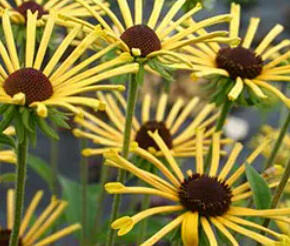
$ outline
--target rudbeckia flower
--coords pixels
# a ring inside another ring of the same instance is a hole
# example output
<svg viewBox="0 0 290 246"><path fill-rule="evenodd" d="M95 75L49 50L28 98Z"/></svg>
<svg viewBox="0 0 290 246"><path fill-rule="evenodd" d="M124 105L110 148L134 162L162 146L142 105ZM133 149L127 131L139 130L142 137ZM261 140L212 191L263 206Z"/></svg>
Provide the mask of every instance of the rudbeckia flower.
<svg viewBox="0 0 290 246"><path fill-rule="evenodd" d="M63 14L75 17L89 17L90 13L81 5L73 1L61 0L57 1L53 0L43 1L45 0L29 0L31 1L17 0L13 1L1 0L0 3L0 18L4 14L5 10L9 10L9 12L12 17L13 23L22 24L26 23L28 10L29 10L33 13L37 13L37 25L42 25L45 23L45 19L49 14L50 12L54 11ZM100 11L100 8L96 6L92 8L96 11ZM103 2L104 6L108 6L108 2Z"/></svg>
<svg viewBox="0 0 290 246"><path fill-rule="evenodd" d="M214 231L218 230L235 246L240 245L231 230L264 245L280 245L285 236L251 221L243 217L255 217L275 219L289 223L290 208L260 210L244 207L241 204L253 195L248 182L240 184L239 179L245 171L245 163L252 164L269 141L261 143L255 151L248 156L244 163L234 170L232 170L243 147L240 143L236 143L225 164L221 167L220 160L220 132L213 135L212 159L208 171L206 171L203 155L203 131L197 131L196 154L196 170L189 170L184 174L165 143L157 132L148 132L163 153L166 163L159 160L148 152L142 156L160 170L160 174L153 174L142 169L125 159L113 150L105 154L105 164L128 171L149 185L149 187L128 187L118 182L107 183L104 188L111 194L142 194L159 196L172 201L173 205L154 207L141 211L133 216L123 216L112 223L112 228L118 230L118 236L125 235L133 229L136 224L146 218L164 213L180 213L177 217L173 219L158 232L140 245L145 246L154 245L171 231L180 226L183 244L187 246L198 246L201 230L204 232L211 246L218 246L217 239ZM268 237L256 231L256 229L270 234L273 237ZM268 184L271 188L277 186L278 182Z"/></svg>
<svg viewBox="0 0 290 246"><path fill-rule="evenodd" d="M24 246L41 246L50 245L60 239L81 229L81 226L78 224L71 225L64 228L51 234L52 235L47 235L47 232L51 227L61 216L68 204L64 201L58 200L56 198L52 198L50 203L39 216L35 215L35 211L43 195L43 191L38 191L33 198L24 214L23 221L22 219L19 235L19 245ZM7 224L5 228L2 224L0 230L0 242L1 246L9 246L9 242L11 231L13 227L14 215L14 190L8 190L7 195L7 214L6 212L7 220L6 218ZM33 216L36 216L33 223Z"/></svg>
<svg viewBox="0 0 290 246"><path fill-rule="evenodd" d="M185 64L187 68L192 69L192 64L185 59L180 51L181 48L190 44L202 42L210 42L214 41L227 42L237 41L237 39L228 39L227 32L219 31L202 35L193 35L196 31L202 28L231 20L231 15L226 14L213 17L203 20L181 32L177 32L177 27L181 25L186 19L190 18L196 13L202 9L200 3L194 8L179 17L175 17L187 0L177 0L167 12L165 16L161 18L161 14L165 1L163 0L155 0L154 5L149 18L146 22L143 19L143 14L144 8L142 0L134 0L135 11L133 17L127 0L118 0L118 6L123 20L119 20L116 13L99 1L92 0L94 4L101 9L113 24L112 25L96 11L83 0L78 0L103 27L107 35L107 43L118 43L119 52L129 52L137 58L141 58L143 62L150 60L155 57L160 60L160 64L167 65L169 64L176 68L179 68L178 64ZM84 26L84 30L94 28L94 25L82 21L75 18L74 22L81 22ZM63 18L72 20L73 18L63 15Z"/></svg>
<svg viewBox="0 0 290 246"><path fill-rule="evenodd" d="M151 96L146 94L142 103L141 110L141 118L134 117L131 135L131 143L140 146L134 151L139 152L145 149L156 155L163 155L159 148L148 134L148 131L153 131L157 130L171 152L172 155L180 157L191 156L195 154L195 147L196 131L199 127L206 128L205 137L206 139L204 149L205 153L208 151L211 140L210 139L215 130L214 125L215 120L219 117L219 113L213 104L209 104L203 107L196 115L192 117L193 110L199 106L199 100L196 96L186 104L181 98L177 99L171 108L167 105L168 95L164 93L160 97L154 117L151 111ZM95 144L101 145L101 148L88 148L83 150L83 154L86 156L101 154L111 148L121 151L123 142L125 118L126 99L120 93L116 92L115 94L111 93L99 93L98 98L106 104L105 114L109 121L106 122L87 112L83 112L82 116L75 118L75 122L81 126L83 130L77 128L73 130L74 136L87 138L93 140ZM231 143L232 139L224 139L220 142L224 144Z"/></svg>
<svg viewBox="0 0 290 246"><path fill-rule="evenodd" d="M27 17L25 59L22 63L18 57L16 41L13 35L11 24L8 11L5 11L2 17L2 22L5 40L0 42L0 56L3 61L3 65L0 65L0 103L7 104L21 105L32 108L36 108L37 113L42 117L46 117L48 113L47 107L62 107L74 113L80 113L74 104L91 107L95 109L105 106L100 101L83 94L85 92L101 90L123 90L124 86L114 85L95 85L103 80L123 74L133 73L138 70L138 64L132 63L128 65L123 65L133 60L129 54L124 54L117 58L104 63L88 67L116 46L111 45L81 61L79 59L93 42L100 37L102 32L98 26L88 34L63 62L59 62L64 53L81 30L81 26L76 26L72 28L50 57L45 57L49 61L44 63L44 59L50 39L53 31L56 19L56 15L52 14L48 17L39 46L37 47L35 42L36 36L37 13L32 14L29 10Z"/></svg>
<svg viewBox="0 0 290 246"><path fill-rule="evenodd" d="M198 77L218 76L216 83L217 89L220 88L221 93L226 92L229 99L233 101L246 92L252 93L260 100L267 98L266 91L274 94L284 102L290 108L290 99L285 96L282 92L268 82L275 81L281 81L285 83L290 81L290 66L282 62L290 58L290 51L283 52L278 57L273 55L290 46L290 40L284 40L276 45L271 45L274 40L283 30L283 26L277 24L271 30L262 40L255 49L251 49L260 20L259 18L251 18L246 34L242 39L241 45L232 45L227 47L221 46L216 43L207 44L197 47L187 47L186 49L190 56L195 68L194 77ZM240 28L240 5L233 3L231 7L231 11L233 18L230 23L230 29L229 34L231 38L238 37ZM192 20L188 22L189 27L195 23L195 22ZM207 31L201 28L200 32L206 35ZM209 83L214 83L211 77ZM227 79L224 84L223 79Z"/></svg>

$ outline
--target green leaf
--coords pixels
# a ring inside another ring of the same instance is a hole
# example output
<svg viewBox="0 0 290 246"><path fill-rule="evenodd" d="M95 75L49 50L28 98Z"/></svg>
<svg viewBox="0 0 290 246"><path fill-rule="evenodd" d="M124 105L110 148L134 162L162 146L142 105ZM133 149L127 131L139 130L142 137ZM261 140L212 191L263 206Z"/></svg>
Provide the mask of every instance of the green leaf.
<svg viewBox="0 0 290 246"><path fill-rule="evenodd" d="M77 223L81 222L81 210L82 206L81 191L81 185L78 183L68 179L62 176L59 176L59 180L62 188L63 193L62 198L69 203L68 207L65 212L66 219L68 224ZM95 184L96 185L88 185L87 204L87 228L82 228L87 231L87 235L89 239L95 240L95 230L94 226L97 213L96 209L97 207L96 201L101 188L100 186Z"/></svg>
<svg viewBox="0 0 290 246"><path fill-rule="evenodd" d="M16 174L14 173L6 173L0 176L0 183L6 183L15 182L16 180Z"/></svg>
<svg viewBox="0 0 290 246"><path fill-rule="evenodd" d="M0 132L3 132L9 125L13 119L15 112L16 111L14 105L10 105L3 115L3 117L0 123Z"/></svg>
<svg viewBox="0 0 290 246"><path fill-rule="evenodd" d="M33 132L34 130L32 126L31 125L31 111L30 113L29 109L25 108L24 107L21 116L22 114L22 120L25 127L28 131Z"/></svg>
<svg viewBox="0 0 290 246"><path fill-rule="evenodd" d="M150 59L147 64L154 70L159 73L161 77L162 77L166 80L173 83L174 79L172 75L172 71L173 73L174 69L169 67L165 65L156 58L154 59Z"/></svg>
<svg viewBox="0 0 290 246"><path fill-rule="evenodd" d="M24 126L20 112L16 112L15 114L14 123L16 132L17 140L20 142L18 143L22 143L24 139L24 134L25 130Z"/></svg>
<svg viewBox="0 0 290 246"><path fill-rule="evenodd" d="M15 148L15 143L14 139L10 136L8 136L4 134L0 133L0 143L6 145L11 146L9 147Z"/></svg>
<svg viewBox="0 0 290 246"><path fill-rule="evenodd" d="M1 115L8 109L10 105L8 104L4 104L0 106L0 115Z"/></svg>
<svg viewBox="0 0 290 246"><path fill-rule="evenodd" d="M250 184L251 189L253 193L253 198L257 209L266 209L270 208L272 198L271 194L271 190L266 182L261 176L253 167L246 163L245 165L246 167L246 175L248 180Z"/></svg>
<svg viewBox="0 0 290 246"><path fill-rule="evenodd" d="M65 115L59 112L54 112L48 115L49 119L59 127L61 127L67 129L71 129L70 125L66 122L68 119L69 118Z"/></svg>
<svg viewBox="0 0 290 246"><path fill-rule="evenodd" d="M49 126L45 120L45 119L38 117L36 117L36 120L39 127L42 132L49 137L55 140L59 140L59 137L55 131Z"/></svg>
<svg viewBox="0 0 290 246"><path fill-rule="evenodd" d="M27 161L30 168L31 168L47 183L51 191L52 189L52 172L50 167L49 164L42 159L33 155L30 154L28 157L28 161Z"/></svg>
<svg viewBox="0 0 290 246"><path fill-rule="evenodd" d="M199 246L210 246L208 239L203 229L199 228Z"/></svg>

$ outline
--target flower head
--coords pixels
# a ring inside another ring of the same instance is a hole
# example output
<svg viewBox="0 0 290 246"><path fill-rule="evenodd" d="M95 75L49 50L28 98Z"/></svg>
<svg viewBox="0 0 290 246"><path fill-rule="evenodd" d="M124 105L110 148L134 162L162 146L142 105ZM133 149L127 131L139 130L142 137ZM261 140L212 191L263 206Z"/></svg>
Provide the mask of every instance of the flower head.
<svg viewBox="0 0 290 246"><path fill-rule="evenodd" d="M150 208L140 212L132 217L126 216L118 219L112 223L112 228L118 230L118 235L121 236L131 231L136 224L147 217L163 213L180 213L177 217L171 221L158 232L140 245L145 246L149 246L154 245L168 233L179 226L181 226L181 234L184 245L196 246L199 245L199 232L203 230L211 245L218 245L216 237L213 228L219 231L234 245L239 245L238 241L234 237L229 230L235 231L264 245L280 245L281 241L284 240L284 236L276 232L242 217L250 217L277 218L282 221L289 221L290 208L258 210L241 206L241 202L252 196L252 192L248 182L238 184L239 179L245 171L245 163L252 164L263 149L270 141L265 141L252 153L247 158L243 164L238 167L234 172L232 170L243 147L240 143L236 143L225 164L221 167L220 160L220 133L215 133L213 136L212 160L208 171L206 171L202 153L203 143L203 132L198 130L197 135L196 149L197 153L195 158L197 167L193 170L189 170L184 174L164 142L157 131L149 133L161 150L166 160L166 164L159 160L148 152L144 155L148 161L159 169L160 174L153 174L142 169L130 162L126 160L113 150L105 154L106 161L105 164L114 167L120 168L130 172L149 185L149 187L128 187L118 182L108 183L104 187L110 194L142 194L159 196L169 200L177 204ZM250 229L257 229L269 233L273 238L267 237ZM269 182L269 186L274 187L278 185L277 181L273 183Z"/></svg>
<svg viewBox="0 0 290 246"><path fill-rule="evenodd" d="M108 21L104 18L83 0L78 0L78 2L88 9L88 10L103 27L107 35L106 39L108 43L118 43L118 50L122 52L130 52L137 59L147 62L153 70L158 70L158 66L153 67L150 62L153 58L157 58L160 66L170 66L177 69L182 68L192 69L192 64L185 59L180 51L181 48L193 43L218 41L223 42L236 42L238 38L230 39L226 37L227 33L218 31L204 35L197 35L196 32L202 28L224 22L230 21L231 16L227 14L217 16L203 20L190 27L179 30L185 20L191 17L202 9L201 5L197 3L196 7L190 10L181 16L177 18L179 12L187 0L179 0L174 3L172 7L168 10L166 15L161 20L161 12L165 5L165 0L155 0L154 5L148 20L144 22L144 6L141 0L134 0L135 11L133 16L127 0L117 0L120 13L121 11L122 20L119 20L116 13L99 1L93 0L94 4L99 7L112 22L116 28L112 28ZM93 26L88 24L86 28L93 28ZM144 68L149 70L148 66Z"/></svg>
<svg viewBox="0 0 290 246"><path fill-rule="evenodd" d="M27 15L30 10L33 14L37 12L37 25L44 25L47 18L52 11L56 12L60 14L65 14L69 16L76 17L87 17L91 14L81 5L75 2L70 0L68 1L64 0L56 1L50 0L46 1L42 0L38 1L32 0L28 1L20 0L15 1L1 1L0 6L0 18L4 14L5 10L9 10L13 23L24 24L27 20ZM100 11L101 14L100 8L96 6L97 7L93 7L95 11ZM108 6L108 3L102 3L106 6Z"/></svg>
<svg viewBox="0 0 290 246"><path fill-rule="evenodd" d="M40 202L43 195L43 191L38 191L33 198L29 206L24 214L20 228L19 237L19 246L35 246L33 245L43 246L50 245L56 241L82 228L79 224L70 225L50 235L46 234L49 229L60 217L67 206L67 202L59 200L53 197L50 203L42 213L38 216L32 224L32 219L34 215L35 211ZM6 227L1 227L0 232L0 246L9 246L9 241L11 233L13 227L14 215L14 190L8 190L7 195L7 214L6 212L7 219L7 223Z"/></svg>
<svg viewBox="0 0 290 246"><path fill-rule="evenodd" d="M278 97L290 108L290 100L277 89L268 82L273 81L281 81L285 83L290 81L290 66L282 62L290 58L290 52L282 52L284 48L290 47L290 40L284 40L278 44L271 46L271 44L278 35L283 31L283 27L279 24L274 26L271 31L267 34L255 49L251 48L260 20L259 18L251 18L247 32L240 45L232 45L227 47L221 46L216 43L205 44L202 46L186 47L189 57L195 65L194 77L203 77L210 78L211 82L220 93L216 93L216 98L222 94L232 100L241 100L245 97L248 103L255 103L264 100L267 96L267 92L274 94ZM231 38L238 37L240 26L240 5L233 3L231 9L233 18L230 23L230 32L229 34ZM195 22L192 19L188 23L189 27ZM278 56L273 56L278 53L281 52ZM250 95L247 99L246 93ZM215 81L212 81L215 77L216 76ZM205 33L207 31L201 30ZM254 97L257 99L252 99Z"/></svg>
<svg viewBox="0 0 290 246"><path fill-rule="evenodd" d="M131 138L132 152L142 152L142 150L148 150L156 155L162 155L158 146L152 138L148 134L149 131L158 131L162 139L173 155L181 157L191 156L196 153L195 143L196 137L196 130L200 128L204 129L204 135L207 140L205 141L204 152L207 152L210 143L210 139L215 129L213 125L219 114L214 105L210 104L203 107L197 114L192 117L192 113L199 103L199 99L195 97L186 104L181 98L176 99L172 107L167 106L168 94L161 94L154 117L151 111L151 96L146 94L142 103L141 118L134 117ZM83 150L83 155L94 155L103 153L110 148L114 148L120 152L123 142L123 134L125 119L126 100L120 93L99 93L99 99L106 103L105 115L109 120L108 124L89 113L84 112L82 117L76 117L75 122L79 124L84 130L76 129L72 130L75 136L88 138L94 141L94 143L100 145L100 148L88 149ZM223 139L221 143L225 144L233 142L229 139Z"/></svg>
<svg viewBox="0 0 290 246"><path fill-rule="evenodd" d="M133 59L129 54L125 54L113 60L96 65L92 68L87 67L93 64L105 54L114 48L114 44L108 47L82 61L79 60L80 56L85 53L87 49L94 41L100 37L102 31L97 27L89 33L61 64L57 66L61 58L66 50L81 30L81 26L75 26L65 37L48 60L48 62L44 62L44 59L56 20L56 13L49 15L38 49L36 45L36 33L37 13L32 13L29 9L27 17L26 30L27 34L24 64L21 63L17 52L17 44L12 32L11 22L8 11L6 9L2 19L5 41L0 41L0 57L4 61L4 65L0 67L0 78L1 82L0 101L3 104L23 105L29 108L36 108L36 112L42 117L48 116L48 107L62 107L77 114L80 112L74 105L86 106L96 109L105 107L103 103L82 93L100 90L123 90L124 86L114 85L94 85L101 81L122 74L126 74L138 71L138 64L123 65Z"/></svg>

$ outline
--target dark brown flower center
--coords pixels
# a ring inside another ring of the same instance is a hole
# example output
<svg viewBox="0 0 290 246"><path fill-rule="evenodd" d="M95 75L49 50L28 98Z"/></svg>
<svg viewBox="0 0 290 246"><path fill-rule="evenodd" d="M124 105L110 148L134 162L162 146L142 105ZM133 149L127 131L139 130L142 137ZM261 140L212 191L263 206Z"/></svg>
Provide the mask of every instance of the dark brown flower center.
<svg viewBox="0 0 290 246"><path fill-rule="evenodd" d="M224 48L220 50L217 56L216 61L218 68L225 69L229 74L232 79L236 79L238 77L252 79L256 77L261 74L263 66L263 61L261 57L254 52L248 49L241 47L232 48L228 47L229 48Z"/></svg>
<svg viewBox="0 0 290 246"><path fill-rule="evenodd" d="M140 49L142 58L143 57L145 57L151 53L155 51L157 51L161 49L161 43L156 33L149 27L145 25L136 25L134 26L129 28L122 34L120 38L125 42L130 49L135 48L136 48Z"/></svg>
<svg viewBox="0 0 290 246"><path fill-rule="evenodd" d="M19 6L15 8L15 11L19 12L21 15L25 17L26 20L27 16L27 11L30 10L31 10L32 13L36 13L34 12L38 11L38 15L37 18L39 19L44 15L48 13L48 12L44 10L42 6L33 1L28 1L24 2Z"/></svg>
<svg viewBox="0 0 290 246"><path fill-rule="evenodd" d="M155 132L157 129L160 136L170 150L172 147L172 137L169 131L163 122L151 121L149 121L144 124L141 127L138 131L136 135L135 139L139 146L144 149L148 149L149 147L153 147L157 150L161 150L159 148L153 139L148 135L148 131Z"/></svg>
<svg viewBox="0 0 290 246"><path fill-rule="evenodd" d="M34 102L39 101L43 101L51 97L53 93L53 88L48 78L40 71L33 68L22 68L9 75L5 81L3 86L6 93L12 97L16 94L21 92L25 94L26 98L26 104L28 105Z"/></svg>
<svg viewBox="0 0 290 246"><path fill-rule="evenodd" d="M5 229L4 230L0 230L0 246L9 246L10 234L11 236L11 230ZM23 245L21 239L19 239L18 244L18 246L22 246Z"/></svg>
<svg viewBox="0 0 290 246"><path fill-rule="evenodd" d="M231 189L225 183L220 181L215 177L210 177L206 175L194 174L192 176L187 178L182 184L179 190L179 194L180 202L185 208L193 212L198 212L202 216L220 216L227 212L231 204L231 200L232 194Z"/></svg>

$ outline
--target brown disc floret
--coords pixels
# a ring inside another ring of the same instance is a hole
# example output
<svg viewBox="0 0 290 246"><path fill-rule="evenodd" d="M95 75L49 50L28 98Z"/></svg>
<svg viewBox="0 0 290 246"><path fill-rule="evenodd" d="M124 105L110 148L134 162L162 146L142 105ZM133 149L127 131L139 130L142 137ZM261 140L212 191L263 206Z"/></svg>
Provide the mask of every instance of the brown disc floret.
<svg viewBox="0 0 290 246"><path fill-rule="evenodd" d="M241 47L236 47L234 48L229 47L225 48L222 48L217 55L216 60L217 67L226 70L229 74L232 79L236 79L238 77L250 79L256 78L257 76L261 74L263 67L263 61L260 55L258 55L252 50Z"/></svg>
<svg viewBox="0 0 290 246"><path fill-rule="evenodd" d="M183 181L179 189L179 195L180 203L188 210L194 212L198 212L202 216L220 216L227 212L230 207L231 203L232 194L231 190L228 186L224 181L219 181L217 177L211 177L206 175L194 174Z"/></svg>
<svg viewBox="0 0 290 246"><path fill-rule="evenodd" d="M157 35L154 30L153 30L149 27L145 25L136 25L127 29L121 36L121 40L125 42L126 44L130 49L135 48L140 49L142 58L143 57L145 57L151 53L155 51L157 51L161 49L161 43Z"/></svg>
<svg viewBox="0 0 290 246"><path fill-rule="evenodd" d="M141 126L136 135L135 140L141 148L146 149L150 147L157 149L155 150L159 150L159 148L153 139L148 135L148 131L154 132L157 130L160 136L170 150L172 147L172 137L164 122L160 121L161 122L155 121L148 121Z"/></svg>
<svg viewBox="0 0 290 246"><path fill-rule="evenodd" d="M40 71L33 68L23 68L14 72L8 76L4 83L4 89L7 94L12 97L16 94L21 92L25 94L26 104L28 105L34 102L41 101L48 99L52 96L53 92L53 88L49 80L46 75L45 75Z"/></svg>

